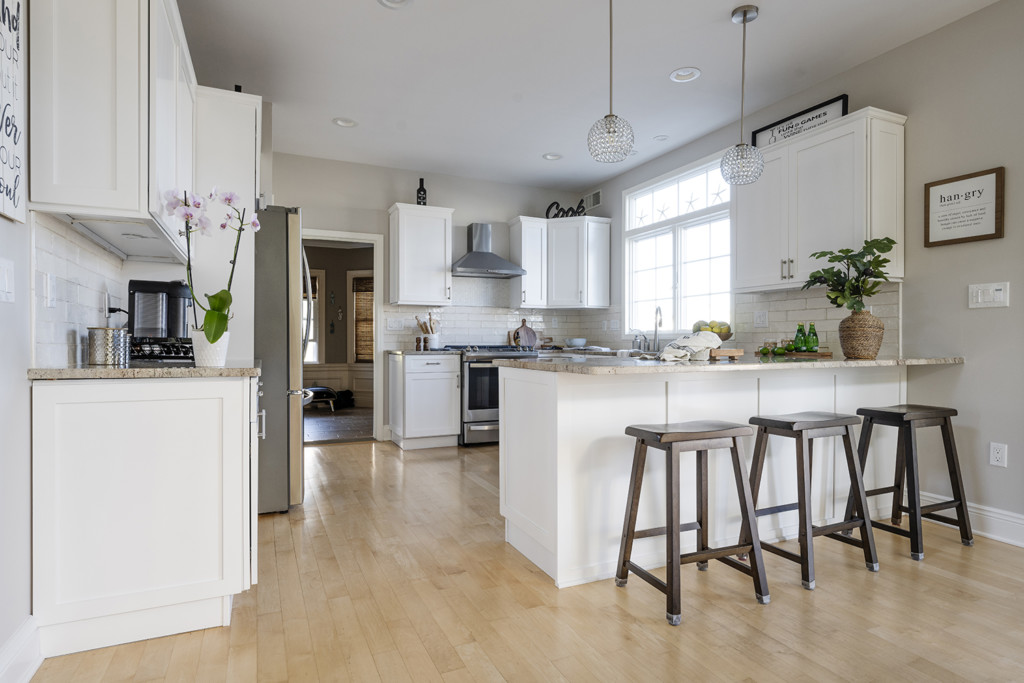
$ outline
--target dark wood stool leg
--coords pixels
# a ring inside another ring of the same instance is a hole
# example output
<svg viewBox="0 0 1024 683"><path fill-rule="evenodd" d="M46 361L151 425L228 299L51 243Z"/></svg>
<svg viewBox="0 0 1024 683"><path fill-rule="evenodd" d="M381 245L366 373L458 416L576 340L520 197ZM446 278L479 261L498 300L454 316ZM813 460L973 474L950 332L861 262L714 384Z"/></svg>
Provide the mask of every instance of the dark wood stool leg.
<svg viewBox="0 0 1024 683"><path fill-rule="evenodd" d="M709 549L708 500L708 451L696 451L697 506L697 521L699 525L697 536L697 551L703 551ZM708 560L695 563L699 571L704 571L708 570Z"/></svg>
<svg viewBox="0 0 1024 683"><path fill-rule="evenodd" d="M752 524L756 525L756 517L757 503L766 455L766 451L768 443L768 433L766 427L761 426L757 429L750 471L750 486L752 497L752 503L755 510L755 517ZM750 535L744 526L739 539L739 544L744 545L750 543ZM745 554L739 558L745 559Z"/></svg>
<svg viewBox="0 0 1024 683"><path fill-rule="evenodd" d="M854 504L854 511L863 521L861 528L861 544L864 552L865 562L868 569L874 572L879 570L877 555L873 537L872 527L867 510L867 501L859 459L854 452L852 445L853 435L852 426L848 426L842 438L851 481L851 499Z"/></svg>
<svg viewBox="0 0 1024 683"><path fill-rule="evenodd" d="M802 584L805 589L813 590L815 586L813 556L813 532L810 508L810 500L811 490L809 457L810 443L806 431L801 431L799 436L796 440L796 459L798 479L799 542L801 561Z"/></svg>
<svg viewBox="0 0 1024 683"><path fill-rule="evenodd" d="M666 450L666 529L667 533L666 550L666 618L671 625L677 625L681 622L680 555L680 514L679 443L674 443L670 449Z"/></svg>
<svg viewBox="0 0 1024 683"><path fill-rule="evenodd" d="M906 482L908 501L908 514L910 526L911 556L914 560L924 560L922 520L920 497L918 460L916 433L916 427L911 423L900 427L901 432L905 432L904 443L904 457L906 473Z"/></svg>
<svg viewBox="0 0 1024 683"><path fill-rule="evenodd" d="M945 455L954 497L960 502L956 507L957 518L963 545L971 546L974 542L967 509L967 501L952 429L951 418L947 417L940 427L943 439Z"/></svg>
<svg viewBox="0 0 1024 683"><path fill-rule="evenodd" d="M869 417L865 417L862 423L860 437L857 450L860 469L862 474L866 468L866 464L871 435L873 428L873 418ZM850 496L849 494L844 520L853 520L854 491L851 484ZM866 507L863 513L865 519L870 519L868 510ZM844 531L843 534L848 536L853 534L851 531Z"/></svg>
<svg viewBox="0 0 1024 683"><path fill-rule="evenodd" d="M641 439L636 439L634 454L625 515L619 553L615 583L620 587L625 586L628 578L628 571L627 564L631 557L635 528L646 458L647 444Z"/></svg>
<svg viewBox="0 0 1024 683"><path fill-rule="evenodd" d="M912 427L902 426L898 428L898 438L894 479L894 488L891 513L891 523L897 526L901 524L904 487L906 476L906 463L907 435L913 432Z"/></svg>
<svg viewBox="0 0 1024 683"><path fill-rule="evenodd" d="M754 509L753 498L744 460L741 453L738 438L734 437L732 441L731 452L742 517L741 536L744 528L750 536L752 546L749 555L751 575L753 580L756 599L761 604L768 604L770 599Z"/></svg>

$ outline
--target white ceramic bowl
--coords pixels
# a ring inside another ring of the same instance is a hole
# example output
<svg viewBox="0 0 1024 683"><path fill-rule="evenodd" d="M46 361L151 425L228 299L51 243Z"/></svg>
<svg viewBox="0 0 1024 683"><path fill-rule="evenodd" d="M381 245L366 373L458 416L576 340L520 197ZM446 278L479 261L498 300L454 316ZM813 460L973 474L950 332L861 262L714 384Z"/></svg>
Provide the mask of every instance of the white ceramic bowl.
<svg viewBox="0 0 1024 683"><path fill-rule="evenodd" d="M581 347L586 346L586 338L568 338L565 340L567 347Z"/></svg>

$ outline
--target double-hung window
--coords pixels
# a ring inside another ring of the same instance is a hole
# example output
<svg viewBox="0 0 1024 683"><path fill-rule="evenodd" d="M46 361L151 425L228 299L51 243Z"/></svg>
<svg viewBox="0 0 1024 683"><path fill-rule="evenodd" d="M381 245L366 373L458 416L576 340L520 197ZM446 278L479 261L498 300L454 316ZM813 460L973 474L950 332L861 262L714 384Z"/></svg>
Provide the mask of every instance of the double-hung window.
<svg viewBox="0 0 1024 683"><path fill-rule="evenodd" d="M661 308L663 324L660 332L663 336L690 330L696 320L729 320L731 315L730 266L730 222L729 218L730 186L722 179L717 158L662 179L626 194L625 206L626 219L624 232L626 329L654 330L656 309Z"/></svg>

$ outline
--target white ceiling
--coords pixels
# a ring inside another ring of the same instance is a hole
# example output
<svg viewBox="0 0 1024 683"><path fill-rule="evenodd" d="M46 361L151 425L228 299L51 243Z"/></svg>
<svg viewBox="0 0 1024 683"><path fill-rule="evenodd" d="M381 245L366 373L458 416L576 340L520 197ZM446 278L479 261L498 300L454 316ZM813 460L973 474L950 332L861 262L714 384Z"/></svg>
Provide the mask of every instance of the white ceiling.
<svg viewBox="0 0 1024 683"><path fill-rule="evenodd" d="M178 0L199 83L229 90L236 84L273 102L273 151L411 170L449 174L555 189L583 190L739 119L741 27L729 19L736 2L717 0L619 0L615 6L614 110L634 126L637 154L618 164L602 164L590 158L585 141L592 122L608 113L608 4L603 0L413 0L406 9L389 10L374 0ZM759 18L748 26L747 111L755 111L987 6L996 0L762 0ZM670 82L668 73L681 66L699 66L704 75L687 85ZM355 119L359 126L342 129L331 122L336 116ZM560 162L542 160L547 151L564 155Z"/></svg>

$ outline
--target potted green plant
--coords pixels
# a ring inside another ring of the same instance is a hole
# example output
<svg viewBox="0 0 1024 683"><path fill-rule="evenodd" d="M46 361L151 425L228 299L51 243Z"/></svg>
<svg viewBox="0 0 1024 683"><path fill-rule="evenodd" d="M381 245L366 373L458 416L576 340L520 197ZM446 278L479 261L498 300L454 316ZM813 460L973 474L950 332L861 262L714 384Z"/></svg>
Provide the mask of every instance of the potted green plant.
<svg viewBox="0 0 1024 683"><path fill-rule="evenodd" d="M254 233L259 231L260 225L256 217L246 220L244 208L239 209L240 197L234 192L219 193L215 187L205 197L176 190L164 194L166 214L175 216L184 222L183 234L186 241L186 281L193 300L193 349L197 366L224 366L229 338L228 326L231 316L230 309L232 302L231 290L241 236L250 227ZM220 231L235 231L235 240L226 287L212 294L203 294L208 302L204 305L197 296L193 284L192 249L192 235L197 232L205 236L211 235L213 224L207 212L214 200L228 208L227 212L218 224ZM198 319L198 312L201 308L204 312L202 325Z"/></svg>
<svg viewBox="0 0 1024 683"><path fill-rule="evenodd" d="M885 323L865 309L864 299L875 294L883 281L889 281L884 269L891 260L881 255L891 251L896 242L891 237L865 241L861 249L857 251L847 248L836 251L821 251L810 254L812 258L821 259L825 257L832 266L812 272L801 289L822 285L827 287L826 296L833 306L850 309L851 314L841 321L839 327L840 343L845 357L857 359L875 359L881 345Z"/></svg>

